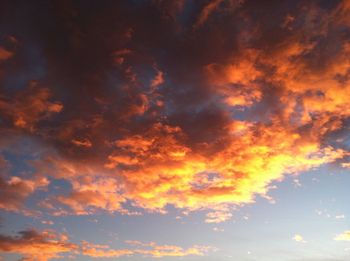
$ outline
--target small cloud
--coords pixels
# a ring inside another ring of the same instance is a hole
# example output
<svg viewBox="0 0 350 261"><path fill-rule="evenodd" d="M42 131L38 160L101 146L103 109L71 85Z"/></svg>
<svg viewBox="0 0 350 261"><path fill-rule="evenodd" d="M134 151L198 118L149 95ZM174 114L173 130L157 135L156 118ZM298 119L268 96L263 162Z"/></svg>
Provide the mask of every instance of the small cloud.
<svg viewBox="0 0 350 261"><path fill-rule="evenodd" d="M302 186L299 179L294 179L293 182L295 187L301 187Z"/></svg>
<svg viewBox="0 0 350 261"><path fill-rule="evenodd" d="M272 197L268 195L262 195L262 197L266 199L270 204L276 204L276 200Z"/></svg>
<svg viewBox="0 0 350 261"><path fill-rule="evenodd" d="M194 28L197 28L204 24L208 19L211 14L212 13L216 10L222 1L223 0L214 0L205 5L204 7L201 11L199 16L195 24L194 23Z"/></svg>
<svg viewBox="0 0 350 261"><path fill-rule="evenodd" d="M343 214L339 215L336 215L335 218L338 219L345 219L345 215Z"/></svg>
<svg viewBox="0 0 350 261"><path fill-rule="evenodd" d="M41 223L47 225L54 225L54 222L50 220L42 220Z"/></svg>
<svg viewBox="0 0 350 261"><path fill-rule="evenodd" d="M317 214L317 215L321 216L323 212L320 210L316 209L315 211Z"/></svg>
<svg viewBox="0 0 350 261"><path fill-rule="evenodd" d="M154 90L159 86L165 82L164 78L164 74L163 72L158 70L156 76L152 79L151 83L151 87L153 91Z"/></svg>
<svg viewBox="0 0 350 261"><path fill-rule="evenodd" d="M343 163L340 165L344 168L346 168L350 169L350 162L345 162L347 163Z"/></svg>
<svg viewBox="0 0 350 261"><path fill-rule="evenodd" d="M0 46L0 61L9 59L10 58L14 55L13 53L7 50Z"/></svg>
<svg viewBox="0 0 350 261"><path fill-rule="evenodd" d="M214 226L213 231L218 232L224 232L224 229L222 228L215 227Z"/></svg>
<svg viewBox="0 0 350 261"><path fill-rule="evenodd" d="M23 259L19 260L36 260L47 261L52 259L58 257L59 254L66 253L75 253L79 250L79 246L68 241L69 237L65 234L60 234L50 230L39 231L33 230L27 230L21 231L16 236L0 235L0 251L11 254L18 254L23 256Z"/></svg>
<svg viewBox="0 0 350 261"><path fill-rule="evenodd" d="M81 140L75 139L73 139L72 142L74 145L88 148L93 146L92 145L92 144L90 140L86 139Z"/></svg>
<svg viewBox="0 0 350 261"><path fill-rule="evenodd" d="M294 23L295 17L291 16L293 15L288 14L284 19L283 23L282 23L281 27L285 29L291 30L293 29L292 25L293 21Z"/></svg>
<svg viewBox="0 0 350 261"><path fill-rule="evenodd" d="M299 234L295 234L293 238L294 241L301 243L305 243L308 241L305 241L303 237Z"/></svg>
<svg viewBox="0 0 350 261"><path fill-rule="evenodd" d="M346 230L348 231L344 231L343 233L337 235L334 239L334 240L339 241L350 241L350 230Z"/></svg>
<svg viewBox="0 0 350 261"><path fill-rule="evenodd" d="M207 213L205 221L207 223L219 223L224 222L232 218L232 214L228 212L224 211L213 211L215 212L211 212Z"/></svg>

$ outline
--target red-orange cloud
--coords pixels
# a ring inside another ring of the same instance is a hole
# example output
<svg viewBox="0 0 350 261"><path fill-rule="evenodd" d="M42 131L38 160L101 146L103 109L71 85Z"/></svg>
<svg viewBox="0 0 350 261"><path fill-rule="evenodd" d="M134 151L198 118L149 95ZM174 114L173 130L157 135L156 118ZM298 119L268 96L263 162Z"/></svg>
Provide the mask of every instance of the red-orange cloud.
<svg viewBox="0 0 350 261"><path fill-rule="evenodd" d="M10 236L0 235L0 252L7 253L18 254L23 256L24 260L37 261L47 261L58 258L65 258L64 254L68 254L72 257L79 255L95 258L117 258L125 256L132 256L139 255L157 258L170 256L179 257L192 255L197 256L203 256L208 254L209 252L216 251L216 248L209 246L203 246L195 245L186 249L179 246L171 245L159 245L153 242L149 243L144 243L137 241L126 241L130 246L129 248L119 249L113 249L110 245L93 244L86 241L82 241L81 244L70 243L67 235L57 233L51 230L38 231L34 230L25 230L18 233L18 236Z"/></svg>
<svg viewBox="0 0 350 261"><path fill-rule="evenodd" d="M47 261L53 258L59 258L61 253L73 253L77 251L79 247L75 244L69 243L66 235L62 234L58 234L52 231L44 231L40 232L33 230L26 230L20 232L18 236L13 237L0 235L0 251L7 253L14 253L18 254L23 255L24 259L30 261Z"/></svg>
<svg viewBox="0 0 350 261"><path fill-rule="evenodd" d="M27 27L46 36L36 40L47 62L47 74L36 81L20 82L18 89L7 88L14 82L13 72L21 73L17 67L6 67L1 73L4 84L0 98L0 111L6 131L0 130L4 137L27 135L29 139L38 140L48 151L27 162L34 170L25 177L7 175L1 178L4 195L12 200L1 202L1 206L8 210L20 209L22 203L39 188L34 182L46 178L63 179L71 185L71 190L65 194L51 195L39 205L54 215L72 214L87 215L101 211L127 213L125 202L148 211L164 212L168 204L187 211L207 210L206 223L228 221L237 205L253 203L258 195L268 198L271 183L349 156L346 145L332 140L332 135L340 135L348 129L350 90L350 48L348 36L344 31L349 30L349 1L343 1L328 8L314 2L301 2L290 10L282 4L261 7L259 2L253 9L251 1L207 1L203 3L193 3L193 8L187 8L185 1L155 1L139 4L146 8L136 8L130 3L121 4L117 1L103 7L95 20L103 24L87 34L80 34L53 20L47 22L62 32L61 39L75 39L64 48L54 41L56 35L46 35L48 31L35 21ZM25 64L17 54L10 59ZM186 10L186 19L178 19L182 10ZM80 10L88 17L93 17L87 10ZM272 18L270 13L280 13ZM39 69L45 65L36 64Z"/></svg>

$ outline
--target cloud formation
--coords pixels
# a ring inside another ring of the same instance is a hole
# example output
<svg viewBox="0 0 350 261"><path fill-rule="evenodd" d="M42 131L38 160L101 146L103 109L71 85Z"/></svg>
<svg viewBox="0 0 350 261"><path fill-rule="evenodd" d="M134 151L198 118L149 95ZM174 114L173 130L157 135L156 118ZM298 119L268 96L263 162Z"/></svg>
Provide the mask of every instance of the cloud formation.
<svg viewBox="0 0 350 261"><path fill-rule="evenodd" d="M154 242L148 243L144 243L137 241L126 241L131 245L135 246L137 248L126 249L122 249L116 250L107 245L97 245L84 242L83 243L82 251L83 255L97 258L98 257L106 257L110 258L112 257L129 256L137 254L144 256L148 256L156 258L167 257L180 257L192 255L197 256L204 256L207 252L216 250L215 248L207 246L198 246L196 245L187 249L184 249L181 247L173 245L158 245Z"/></svg>
<svg viewBox="0 0 350 261"><path fill-rule="evenodd" d="M39 232L35 230L25 230L20 232L19 232L18 236L12 237L10 236L0 235L0 251L7 253L15 253L23 255L24 260L33 261L35 260L40 261L45 261L50 260L53 258L59 258L61 253L73 253L78 250L78 246L67 241L68 239L66 235L62 234L58 234L52 231L45 231Z"/></svg>
<svg viewBox="0 0 350 261"><path fill-rule="evenodd" d="M190 3L186 1L140 1L138 9L129 1L94 3L54 2L29 7L25 4L8 3L8 12L2 11L8 36L1 44L0 94L1 134L4 140L18 140L24 137L36 144L33 148L34 159L22 160L31 168L24 175L14 175L15 169L11 164L0 178L0 185L7 200L0 203L1 208L12 211L24 208L24 202L39 189L48 188L51 183L61 179L68 183L68 189L52 194L47 190L47 199L38 202L41 211L54 215L89 215L100 211L129 213L126 202L137 208L164 213L169 205L188 211L209 210L205 222L216 223L228 220L234 207L254 202L257 195L267 197L271 182L283 180L287 175L296 175L324 164L344 160L349 156L347 145L334 140L345 140L350 114L350 67L349 22L350 18L349 1L339 1L326 5L321 1L295 1L289 4L278 2L263 9L258 1L206 1L202 3ZM7 152L23 155L22 146L13 147L9 141L4 141L1 150L4 160L13 161ZM270 13L279 13L272 18Z"/></svg>
<svg viewBox="0 0 350 261"><path fill-rule="evenodd" d="M81 255L96 258L118 258L124 256L130 256L137 255L148 256L157 258L169 256L178 257L191 255L200 256L204 256L210 251L215 251L215 248L207 246L200 246L196 245L185 249L181 247L173 245L158 245L154 242L148 243L144 243L137 241L126 241L130 246L130 248L120 249L114 249L108 245L93 244L85 241L83 241L79 244L69 242L69 237L65 234L60 234L51 230L39 231L31 229L29 230L20 231L17 236L12 236L0 235L0 252L18 254L23 256L23 260L34 261L46 261L58 258L67 258L67 254L72 258Z"/></svg>

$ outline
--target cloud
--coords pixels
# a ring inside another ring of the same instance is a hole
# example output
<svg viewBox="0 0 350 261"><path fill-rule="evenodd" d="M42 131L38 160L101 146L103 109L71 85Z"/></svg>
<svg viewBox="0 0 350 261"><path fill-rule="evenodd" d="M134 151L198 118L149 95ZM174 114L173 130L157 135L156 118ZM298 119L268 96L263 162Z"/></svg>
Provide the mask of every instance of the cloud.
<svg viewBox="0 0 350 261"><path fill-rule="evenodd" d="M157 71L157 73L154 78L153 80L152 78L151 85L152 89L155 89L156 88L165 82L164 77L164 73L161 71Z"/></svg>
<svg viewBox="0 0 350 261"><path fill-rule="evenodd" d="M205 23L208 18L213 11L217 8L222 1L223 0L214 0L210 1L205 5L201 11L195 24L194 25L195 28L200 26Z"/></svg>
<svg viewBox="0 0 350 261"><path fill-rule="evenodd" d="M32 260L45 261L50 260L53 258L59 258L61 253L73 253L78 250L78 246L67 241L68 239L66 235L62 234L58 234L50 230L39 232L35 230L25 230L20 232L19 232L18 236L13 237L9 236L0 235L0 251L7 253L14 253L19 254L23 256L25 260Z"/></svg>
<svg viewBox="0 0 350 261"><path fill-rule="evenodd" d="M102 209L109 212L122 211L121 203L126 200L120 194L118 185L116 180L110 178L106 178L94 180L90 180L88 178L82 182L76 182L76 181L71 184L73 185L72 192L67 196L58 196L56 199L57 202L67 206L72 210L74 214L83 215L95 213L97 209Z"/></svg>
<svg viewBox="0 0 350 261"><path fill-rule="evenodd" d="M306 140L299 135L277 126L261 127L261 129L247 129L244 134L233 134L231 139L226 140L226 148L208 157L189 148L181 141L181 137L185 138L182 129L168 126L157 125L142 136L135 136L130 139L120 140L118 154L109 157L109 162L106 166L120 170L125 179L128 190L124 193L128 198L133 199L141 206L145 208L162 208L167 204L173 204L178 207L183 208L197 209L213 205L229 203L248 203L253 201L254 194L266 194L270 181L282 178L284 173L295 173L309 169L324 163L332 161L343 156L343 152L339 150L334 150L329 147L320 150L317 141ZM209 171L215 174L215 178L198 179L199 175ZM261 136L254 136L253 132L266 133ZM137 138L140 142L136 143L130 142ZM206 145L206 150L211 151L210 145Z"/></svg>
<svg viewBox="0 0 350 261"><path fill-rule="evenodd" d="M197 256L202 256L206 255L210 251L214 251L216 248L205 246L198 246L196 245L187 249L178 246L172 245L158 245L154 242L148 243L144 243L137 241L126 241L126 243L130 244L137 247L132 249L111 249L111 247L107 245L99 245L83 242L82 250L82 254L87 256L94 257L110 257L131 256L139 254L140 255L158 258L170 256L175 257L180 257L192 255Z"/></svg>
<svg viewBox="0 0 350 261"><path fill-rule="evenodd" d="M218 232L222 232L226 231L222 228L215 227L214 226L213 231Z"/></svg>
<svg viewBox="0 0 350 261"><path fill-rule="evenodd" d="M305 243L308 241L305 241L303 237L301 235L297 234L295 234L293 238L293 240L299 243Z"/></svg>
<svg viewBox="0 0 350 261"><path fill-rule="evenodd" d="M38 87L36 81L30 83L28 87L24 90L19 92L9 101L4 99L0 99L0 111L3 116L9 120L10 120L14 127L25 129L33 131L37 123L41 120L49 118L52 114L59 113L63 109L63 105L58 102L49 102L50 94L50 90L46 88L42 88Z"/></svg>
<svg viewBox="0 0 350 261"><path fill-rule="evenodd" d="M11 52L0 46L0 61L2 61L6 60L10 58L15 54Z"/></svg>
<svg viewBox="0 0 350 261"><path fill-rule="evenodd" d="M87 147L88 148L92 146L92 143L88 140L87 139L83 140L79 140L73 139L72 142L74 144L77 146Z"/></svg>
<svg viewBox="0 0 350 261"><path fill-rule="evenodd" d="M45 188L50 183L46 178L38 179L33 180L23 179L19 177L12 176L12 177L6 180L0 177L0 208L9 211L22 212L20 211L24 209L23 205L25 200L36 190L40 188Z"/></svg>
<svg viewBox="0 0 350 261"><path fill-rule="evenodd" d="M86 256L97 258L107 258L125 256L129 256L134 254L134 251L126 249L121 249L115 250L117 249L112 249L107 245L101 245L91 244L87 242L83 242L82 247L82 254Z"/></svg>
<svg viewBox="0 0 350 261"><path fill-rule="evenodd" d="M350 168L350 163L348 162L344 163L343 163L340 165L344 168Z"/></svg>
<svg viewBox="0 0 350 261"><path fill-rule="evenodd" d="M205 223L219 223L224 222L232 218L233 215L230 212L230 208L224 205L224 206L219 207L215 207L215 211L209 212L206 215Z"/></svg>
<svg viewBox="0 0 350 261"><path fill-rule="evenodd" d="M334 239L334 240L339 241L350 241L350 231L345 231L342 233L337 235Z"/></svg>
<svg viewBox="0 0 350 261"><path fill-rule="evenodd" d="M108 245L95 244L85 241L83 241L79 244L69 242L69 237L65 234L61 234L51 230L38 231L33 229L27 229L29 230L20 231L17 236L12 236L0 235L0 252L16 254L22 255L25 260L31 260L46 261L58 258L65 258L65 254L68 254L73 257L80 255L96 258L118 258L124 256L132 256L139 255L153 257L157 258L169 256L179 257L192 255L197 256L204 256L213 251L217 251L216 247L195 245L186 249L179 246L171 245L159 245L153 242L147 243L133 240L125 241L129 246L128 248L120 249L115 249Z"/></svg>
<svg viewBox="0 0 350 261"><path fill-rule="evenodd" d="M345 219L345 215L343 214L338 214L340 215L336 215L335 218L338 219Z"/></svg>
<svg viewBox="0 0 350 261"><path fill-rule="evenodd" d="M170 256L171 257L180 257L193 255L196 256L205 256L207 252L215 250L215 248L206 246L194 246L187 249L184 249L181 247L170 245L163 245L159 246L155 245L152 250L137 250L137 252L143 255L150 256L157 258Z"/></svg>
<svg viewBox="0 0 350 261"><path fill-rule="evenodd" d="M159 1L143 2L136 8L133 3L116 1L96 4L87 9L84 2L72 5L46 4L41 5L42 13L37 13L21 4L11 4L27 18L18 22L11 15L6 18L21 42L16 53L0 72L1 89L0 104L1 121L4 127L0 133L4 140L24 137L39 142L44 149L32 160L21 160L31 168L26 177L20 177L11 169L6 169L8 175L0 180L9 201L2 203L7 210L25 208L22 203L40 187L32 184L41 179L63 179L71 188L52 195L52 191L47 191L47 200L39 203L49 213L56 215L64 214L87 215L101 211L127 213L125 202L147 211L164 213L168 204L187 212L207 210L207 222L225 221L231 217L231 211L240 205L253 203L258 195L266 198L272 182L281 181L288 175L296 175L324 164L335 162L350 155L345 144L334 143L332 136L347 131L349 115L349 38L344 31L349 29L349 5L347 0L326 7L316 1L287 3L282 2L268 6L248 1L207 1L203 3L189 3L185 1ZM98 28L89 24L99 20ZM31 75L30 68L35 68L37 74ZM38 57L29 57L38 49Z"/></svg>

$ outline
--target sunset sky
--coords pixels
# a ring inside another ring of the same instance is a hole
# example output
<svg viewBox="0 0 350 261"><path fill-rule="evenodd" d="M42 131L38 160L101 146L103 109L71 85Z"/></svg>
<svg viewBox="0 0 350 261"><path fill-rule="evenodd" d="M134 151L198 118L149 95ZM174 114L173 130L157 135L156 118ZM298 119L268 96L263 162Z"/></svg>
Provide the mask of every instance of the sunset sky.
<svg viewBox="0 0 350 261"><path fill-rule="evenodd" d="M350 0L275 0L56 0L28 1L4 0L0 2L0 261L94 260L271 261L348 261L350 257Z"/></svg>

